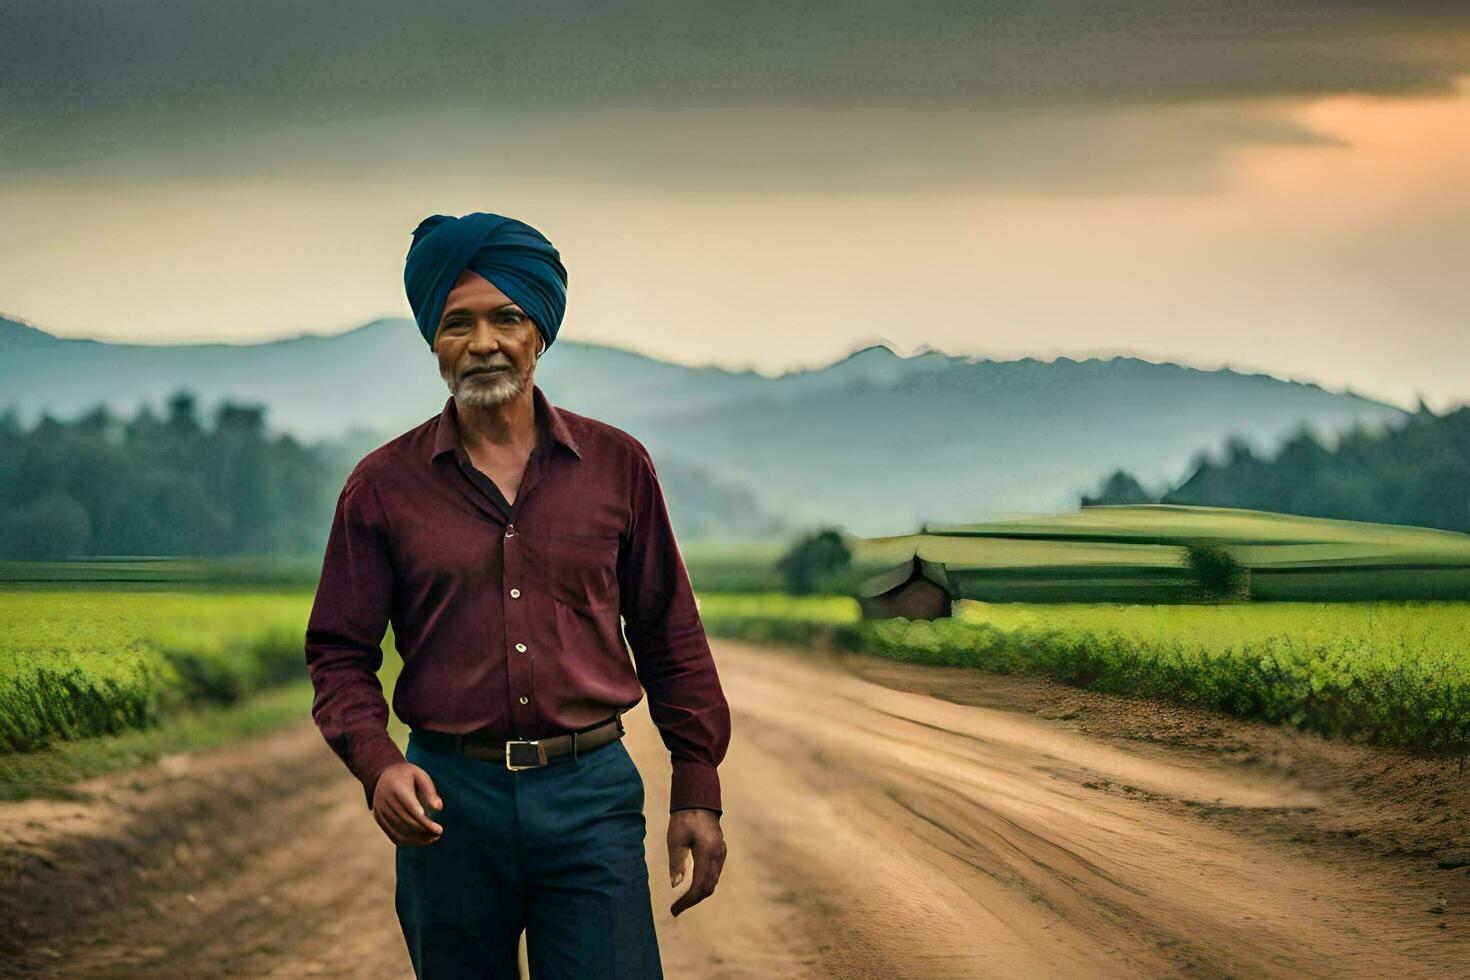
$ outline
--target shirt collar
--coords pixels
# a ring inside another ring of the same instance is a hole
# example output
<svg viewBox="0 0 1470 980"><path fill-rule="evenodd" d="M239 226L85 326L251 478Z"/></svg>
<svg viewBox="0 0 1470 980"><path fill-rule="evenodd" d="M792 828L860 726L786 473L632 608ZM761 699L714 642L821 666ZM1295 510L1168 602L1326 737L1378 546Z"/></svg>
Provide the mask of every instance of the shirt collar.
<svg viewBox="0 0 1470 980"><path fill-rule="evenodd" d="M539 387L533 383L533 403L538 430L544 424L544 431L550 435L551 439L567 447L577 458L581 458L581 451L564 418ZM454 397L450 394L439 417L431 457L436 458L443 453L461 451L463 447L457 420L457 409Z"/></svg>

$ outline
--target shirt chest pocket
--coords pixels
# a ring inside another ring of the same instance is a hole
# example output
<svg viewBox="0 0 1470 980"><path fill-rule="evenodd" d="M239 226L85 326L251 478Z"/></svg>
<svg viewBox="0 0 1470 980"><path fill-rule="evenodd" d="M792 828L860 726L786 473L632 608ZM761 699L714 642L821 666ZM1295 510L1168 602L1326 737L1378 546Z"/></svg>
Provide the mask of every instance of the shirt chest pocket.
<svg viewBox="0 0 1470 980"><path fill-rule="evenodd" d="M617 574L620 540L618 535L585 535L539 531L524 535L525 553L539 586L556 599L582 608L595 609L617 608L619 601L619 588Z"/></svg>

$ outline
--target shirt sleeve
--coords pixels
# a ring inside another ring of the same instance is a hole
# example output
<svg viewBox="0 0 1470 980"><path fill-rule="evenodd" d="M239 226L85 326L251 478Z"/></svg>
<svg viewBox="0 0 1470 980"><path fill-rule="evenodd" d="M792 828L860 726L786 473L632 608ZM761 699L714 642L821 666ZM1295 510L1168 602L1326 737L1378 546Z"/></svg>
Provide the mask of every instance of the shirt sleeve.
<svg viewBox="0 0 1470 980"><path fill-rule="evenodd" d="M327 543L322 572L306 630L305 647L306 662L315 692L310 713L330 747L363 785L370 810L378 775L391 765L405 761L403 753L387 733L389 710L377 674L383 659L382 642L390 619L393 590L392 560L382 511L372 487L353 473L339 497Z"/></svg>
<svg viewBox="0 0 1470 980"><path fill-rule="evenodd" d="M621 610L640 682L647 693L650 715L672 757L670 811L697 807L722 812L718 766L724 758L730 735L730 714L695 601L693 590L677 544L652 459L640 444L633 477L631 526L619 559Z"/></svg>

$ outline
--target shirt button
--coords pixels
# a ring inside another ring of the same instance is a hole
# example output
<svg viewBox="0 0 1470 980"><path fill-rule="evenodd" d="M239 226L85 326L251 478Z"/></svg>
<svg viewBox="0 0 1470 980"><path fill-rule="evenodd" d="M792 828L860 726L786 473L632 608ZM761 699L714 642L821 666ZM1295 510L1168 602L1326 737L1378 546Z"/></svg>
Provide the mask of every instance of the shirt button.
<svg viewBox="0 0 1470 980"><path fill-rule="evenodd" d="M513 588L509 591L512 598L518 598L520 595L520 590L517 588Z"/></svg>
<svg viewBox="0 0 1470 980"><path fill-rule="evenodd" d="M529 699L525 696L520 696L519 700L521 704L527 704Z"/></svg>
<svg viewBox="0 0 1470 980"><path fill-rule="evenodd" d="M517 643L515 646L516 650L520 652L525 652L527 648L524 643Z"/></svg>

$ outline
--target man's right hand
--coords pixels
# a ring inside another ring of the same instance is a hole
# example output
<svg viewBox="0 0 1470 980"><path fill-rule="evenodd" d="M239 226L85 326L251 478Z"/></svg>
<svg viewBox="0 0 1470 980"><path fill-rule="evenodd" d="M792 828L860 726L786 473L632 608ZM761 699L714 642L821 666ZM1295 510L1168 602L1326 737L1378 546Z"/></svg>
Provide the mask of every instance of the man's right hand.
<svg viewBox="0 0 1470 980"><path fill-rule="evenodd" d="M443 828L427 816L426 807L439 812L444 807L428 773L413 763L404 762L392 765L380 774L374 788L373 815L386 835L398 846L420 846L435 843L443 833Z"/></svg>

